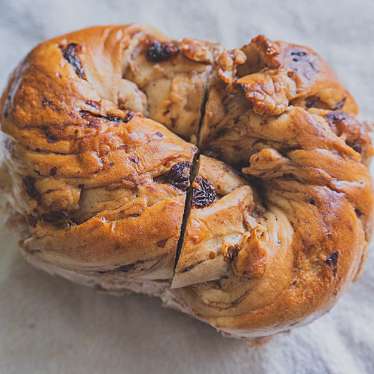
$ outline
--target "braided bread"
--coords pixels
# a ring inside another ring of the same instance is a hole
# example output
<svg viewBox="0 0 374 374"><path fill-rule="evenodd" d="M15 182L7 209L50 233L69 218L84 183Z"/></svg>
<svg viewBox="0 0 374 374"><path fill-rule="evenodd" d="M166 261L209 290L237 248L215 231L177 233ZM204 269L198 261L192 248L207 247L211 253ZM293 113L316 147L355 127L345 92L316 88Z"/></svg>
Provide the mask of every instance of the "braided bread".
<svg viewBox="0 0 374 374"><path fill-rule="evenodd" d="M128 290L159 296L165 304L189 314L234 337L250 338L267 336L310 321L328 310L344 289L360 273L365 259L372 226L373 196L368 164L373 152L367 126L356 118L358 108L352 96L339 82L326 62L311 49L258 36L239 49L226 50L218 44L190 39L172 40L150 28L131 25L95 27L64 35L42 43L32 50L13 72L1 100L1 124L4 159L0 175L4 192L8 200L8 212L21 239L21 252L32 264L49 272L112 293L121 293Z"/></svg>

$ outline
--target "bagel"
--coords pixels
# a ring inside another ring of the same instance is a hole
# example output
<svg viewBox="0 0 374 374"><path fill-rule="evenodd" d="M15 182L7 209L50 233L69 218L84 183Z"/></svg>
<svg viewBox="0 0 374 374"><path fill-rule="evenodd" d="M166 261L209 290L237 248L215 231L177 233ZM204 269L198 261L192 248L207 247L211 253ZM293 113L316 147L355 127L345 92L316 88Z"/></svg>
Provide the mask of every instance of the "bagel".
<svg viewBox="0 0 374 374"><path fill-rule="evenodd" d="M328 65L313 49L257 36L241 48L228 50L216 43L189 39L173 40L153 29L135 25L94 27L60 36L40 44L25 57L11 75L0 102L3 161L0 177L12 228L20 235L20 251L31 264L48 272L110 293L121 294L129 290L160 297L164 303L209 324L226 335L248 339L268 336L311 321L330 309L347 286L356 279L363 267L372 230L373 194L368 165L373 152L367 124L357 119L358 107L353 97L339 82Z"/></svg>

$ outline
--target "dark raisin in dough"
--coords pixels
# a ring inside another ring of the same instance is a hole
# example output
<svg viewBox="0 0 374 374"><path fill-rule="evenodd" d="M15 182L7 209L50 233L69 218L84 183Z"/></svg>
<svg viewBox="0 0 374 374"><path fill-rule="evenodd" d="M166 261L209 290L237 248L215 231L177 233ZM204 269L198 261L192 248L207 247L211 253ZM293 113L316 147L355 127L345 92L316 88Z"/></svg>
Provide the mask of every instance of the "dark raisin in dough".
<svg viewBox="0 0 374 374"><path fill-rule="evenodd" d="M192 206L196 208L203 208L208 206L212 204L215 200L217 196L213 186L207 181L204 177L198 176L195 180L192 192Z"/></svg>
<svg viewBox="0 0 374 374"><path fill-rule="evenodd" d="M175 55L179 52L178 48L172 43L168 42L153 41L149 43L148 48L146 52L146 56L149 61L154 62L160 62L168 60L170 58Z"/></svg>
<svg viewBox="0 0 374 374"><path fill-rule="evenodd" d="M186 191L190 185L190 177L191 163L187 161L186 161L175 164L164 177L166 181L182 191Z"/></svg>
<svg viewBox="0 0 374 374"><path fill-rule="evenodd" d="M86 79L86 75L84 70L80 59L78 55L81 50L81 46L75 43L70 43L65 47L61 47L62 52L63 56L68 63L72 66L75 72L80 78L85 79Z"/></svg>

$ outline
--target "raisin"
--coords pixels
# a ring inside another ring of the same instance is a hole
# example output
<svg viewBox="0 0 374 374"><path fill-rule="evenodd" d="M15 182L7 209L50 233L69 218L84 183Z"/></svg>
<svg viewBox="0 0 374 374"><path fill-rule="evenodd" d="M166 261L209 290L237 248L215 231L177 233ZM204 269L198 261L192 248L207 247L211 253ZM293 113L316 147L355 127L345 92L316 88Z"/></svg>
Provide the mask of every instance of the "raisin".
<svg viewBox="0 0 374 374"><path fill-rule="evenodd" d="M309 198L308 201L308 203L312 205L316 205L316 202L314 198Z"/></svg>
<svg viewBox="0 0 374 374"><path fill-rule="evenodd" d="M92 108L99 109L100 107L100 103L98 101L92 100L86 100L86 104L92 107Z"/></svg>
<svg viewBox="0 0 374 374"><path fill-rule="evenodd" d="M88 120L92 117L94 117L94 115L88 111L84 110L80 110L79 113L79 114L83 119Z"/></svg>
<svg viewBox="0 0 374 374"><path fill-rule="evenodd" d="M337 265L338 261L339 253L338 251L334 251L326 258L325 262L332 270L335 277L337 270Z"/></svg>
<svg viewBox="0 0 374 374"><path fill-rule="evenodd" d="M116 271L125 272L125 273L130 271L135 270L140 266L142 267L145 261L137 261L137 262L120 266L114 269Z"/></svg>
<svg viewBox="0 0 374 374"><path fill-rule="evenodd" d="M361 144L357 143L352 143L354 144L347 144L349 145L358 153L362 153L362 148Z"/></svg>
<svg viewBox="0 0 374 374"><path fill-rule="evenodd" d="M185 273L193 269L196 265L194 263L193 265L187 266L183 268L182 273Z"/></svg>
<svg viewBox="0 0 374 374"><path fill-rule="evenodd" d="M166 181L182 191L186 191L190 185L190 177L191 163L187 161L183 161L176 164L172 166L172 167L168 172L168 173L164 175L162 179Z"/></svg>
<svg viewBox="0 0 374 374"><path fill-rule="evenodd" d="M134 116L134 113L130 111L127 112L124 117L117 116L113 115L107 115L107 116L95 113L91 113L90 111L84 110L80 110L79 113L81 117L89 122L89 126L92 127L98 127L100 124L100 119L107 120L112 122L119 123L121 122L126 123L130 121Z"/></svg>
<svg viewBox="0 0 374 374"><path fill-rule="evenodd" d="M134 163L137 164L139 163L139 158L135 155L131 155L133 156L129 156L129 160Z"/></svg>
<svg viewBox="0 0 374 374"><path fill-rule="evenodd" d="M134 113L130 111L128 111L123 119L123 122L127 123L128 122L134 117Z"/></svg>
<svg viewBox="0 0 374 374"><path fill-rule="evenodd" d="M316 106L319 102L320 101L319 97L315 96L310 96L305 99L305 104L306 108L309 108L316 107Z"/></svg>
<svg viewBox="0 0 374 374"><path fill-rule="evenodd" d="M355 150L356 152L361 153L364 151L365 143L366 141L364 137L365 135L359 130L360 124L354 118L350 117L347 113L340 111L330 111L325 117L331 129L339 136L345 134L346 138L346 144Z"/></svg>
<svg viewBox="0 0 374 374"><path fill-rule="evenodd" d="M291 56L303 57L307 55L308 54L304 51L292 51L291 54Z"/></svg>
<svg viewBox="0 0 374 374"><path fill-rule="evenodd" d="M59 228L68 228L74 224L73 220L69 217L68 213L64 211L54 211L52 212L46 213L42 215L42 220Z"/></svg>
<svg viewBox="0 0 374 374"><path fill-rule="evenodd" d="M51 176L55 176L57 173L57 167L52 167L49 172L50 177Z"/></svg>
<svg viewBox="0 0 374 374"><path fill-rule="evenodd" d="M134 269L135 268L135 264L126 264L128 265L123 265L115 269L115 271L124 272L125 272L125 273L130 271Z"/></svg>
<svg viewBox="0 0 374 374"><path fill-rule="evenodd" d="M156 243L158 247L163 248L164 248L166 244L168 239L165 239L161 240Z"/></svg>
<svg viewBox="0 0 374 374"><path fill-rule="evenodd" d="M106 117L105 118L112 122L116 122L118 123L122 121L122 118L117 116L112 116L110 115Z"/></svg>
<svg viewBox="0 0 374 374"><path fill-rule="evenodd" d="M59 140L57 136L53 134L48 134L47 137L47 142L50 143L54 143L58 141Z"/></svg>
<svg viewBox="0 0 374 374"><path fill-rule="evenodd" d="M51 107L53 105L52 101L51 101L48 99L44 97L43 96L41 103L43 107Z"/></svg>
<svg viewBox="0 0 374 374"><path fill-rule="evenodd" d="M27 176L23 178L23 183L27 194L32 198L36 200L39 200L41 197L40 193L36 187L35 186L35 178L31 176Z"/></svg>
<svg viewBox="0 0 374 374"><path fill-rule="evenodd" d="M305 51L299 50L292 50L289 55L286 63L292 71L297 73L309 80L313 78L318 70L317 61L315 57L311 54Z"/></svg>
<svg viewBox="0 0 374 374"><path fill-rule="evenodd" d="M179 51L178 47L174 44L170 42L162 42L155 40L150 42L149 42L146 54L147 59L152 62L160 62L165 61L176 55Z"/></svg>
<svg viewBox="0 0 374 374"><path fill-rule="evenodd" d="M203 208L208 206L212 204L215 200L217 196L214 188L204 177L198 176L195 180L193 189L192 190L192 206L196 208Z"/></svg>
<svg viewBox="0 0 374 374"><path fill-rule="evenodd" d="M81 51L81 46L76 43L70 43L65 47L60 47L64 58L73 68L76 74L82 79L87 79L86 75L83 68L81 61L78 55Z"/></svg>
<svg viewBox="0 0 374 374"><path fill-rule="evenodd" d="M344 107L347 97L345 97L336 103L334 108L332 109L335 110L340 110Z"/></svg>
<svg viewBox="0 0 374 374"><path fill-rule="evenodd" d="M360 217L358 218L362 217L363 213L360 209L356 208L355 211L355 215L356 213L357 217Z"/></svg>
<svg viewBox="0 0 374 374"><path fill-rule="evenodd" d="M51 130L46 126L42 127L42 129L44 133L48 143L54 143L58 141L59 139L55 134L51 133Z"/></svg>
<svg viewBox="0 0 374 374"><path fill-rule="evenodd" d="M240 249L238 245L233 245L228 248L226 253L224 257L224 260L228 262L232 262L237 256L239 252L239 248Z"/></svg>
<svg viewBox="0 0 374 374"><path fill-rule="evenodd" d="M331 111L333 112L329 112L326 116L327 120L331 123L342 122L348 119L348 117L344 112L338 111Z"/></svg>
<svg viewBox="0 0 374 374"><path fill-rule="evenodd" d="M296 50L293 51L292 50L290 54L293 62L309 62L310 58L308 54L304 51Z"/></svg>
<svg viewBox="0 0 374 374"><path fill-rule="evenodd" d="M305 99L305 107L308 108L312 108L312 107L321 109L325 109L327 110L331 108L317 96L310 96Z"/></svg>

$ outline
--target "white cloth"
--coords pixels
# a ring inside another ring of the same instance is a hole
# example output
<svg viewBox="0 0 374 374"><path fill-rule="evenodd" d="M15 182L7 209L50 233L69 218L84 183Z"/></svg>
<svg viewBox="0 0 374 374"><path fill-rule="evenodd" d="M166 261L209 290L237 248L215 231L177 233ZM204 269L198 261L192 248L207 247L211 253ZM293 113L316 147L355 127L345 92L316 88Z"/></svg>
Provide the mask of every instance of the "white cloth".
<svg viewBox="0 0 374 374"><path fill-rule="evenodd" d="M170 373L207 373L336 374L374 374L374 257L370 256L364 274L358 283L352 286L330 313L310 325L276 337L268 344L259 348L249 348L243 342L224 338L209 327L184 315L160 307L159 301L142 296L132 296L121 298L107 296L35 270L25 263L16 252L16 240L3 228L0 233L0 374L60 373L64 374ZM37 42L61 33L95 24L137 22L156 26L168 34L177 37L187 36L216 40L228 47L239 46L258 33L263 33L272 38L282 39L312 46L328 59L343 81L360 103L363 117L374 119L374 0L243 1L189 0L182 1L138 0L131 1L23 0L12 1L0 0L0 84L2 89L12 68Z"/></svg>

